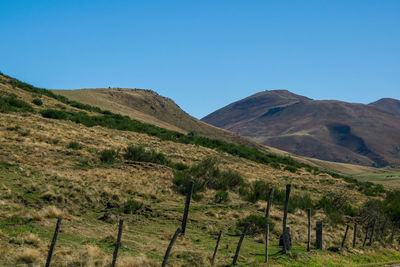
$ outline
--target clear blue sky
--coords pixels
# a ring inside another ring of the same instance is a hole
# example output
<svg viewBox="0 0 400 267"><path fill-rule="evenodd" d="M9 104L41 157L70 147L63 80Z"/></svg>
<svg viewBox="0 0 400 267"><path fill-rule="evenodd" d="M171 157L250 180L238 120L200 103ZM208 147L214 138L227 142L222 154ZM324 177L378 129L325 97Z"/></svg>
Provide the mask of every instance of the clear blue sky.
<svg viewBox="0 0 400 267"><path fill-rule="evenodd" d="M186 111L198 119L227 104L262 90L284 89L316 99L337 99L346 101L366 103L385 97L400 98L400 0L333 0L263 1L227 0L142 1L34 0L0 0L0 71L40 87L65 89L99 87L124 87L152 89L163 95L173 99Z"/></svg>

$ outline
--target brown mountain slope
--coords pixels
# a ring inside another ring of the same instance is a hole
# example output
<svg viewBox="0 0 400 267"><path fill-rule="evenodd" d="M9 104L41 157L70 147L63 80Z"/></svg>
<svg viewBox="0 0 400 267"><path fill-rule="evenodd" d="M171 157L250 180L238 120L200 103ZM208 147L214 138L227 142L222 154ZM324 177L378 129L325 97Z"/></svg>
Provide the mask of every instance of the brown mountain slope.
<svg viewBox="0 0 400 267"><path fill-rule="evenodd" d="M390 113L397 115L400 115L400 100L389 98L383 98L377 101L369 104L368 105L387 112Z"/></svg>
<svg viewBox="0 0 400 267"><path fill-rule="evenodd" d="M191 116L185 112L171 99L161 96L155 92L150 90L136 89L91 89L69 90L53 90L54 93L62 95L79 102L95 106L136 119L143 122L153 124L160 127L185 133L191 132L195 132L199 134L210 138L223 140L229 142L254 146L262 148L260 145L248 139L226 130L215 127L199 120Z"/></svg>
<svg viewBox="0 0 400 267"><path fill-rule="evenodd" d="M250 138L261 143L300 155L332 161L366 165L385 166L389 164L400 164L400 121L399 117L366 105L349 103L337 101L316 101L293 94L287 91L277 90L259 93L229 105L201 119L216 126L224 128ZM225 120L230 123L220 123ZM238 116L239 111L242 115Z"/></svg>

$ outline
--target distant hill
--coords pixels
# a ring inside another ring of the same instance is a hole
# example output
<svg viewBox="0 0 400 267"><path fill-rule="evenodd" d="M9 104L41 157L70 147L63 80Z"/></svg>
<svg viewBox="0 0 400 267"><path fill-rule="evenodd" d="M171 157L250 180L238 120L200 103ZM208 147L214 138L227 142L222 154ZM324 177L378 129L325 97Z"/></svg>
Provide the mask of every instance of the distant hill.
<svg viewBox="0 0 400 267"><path fill-rule="evenodd" d="M336 101L319 101L294 94L286 90L273 90L261 92L231 104L216 111L203 118L203 121L250 138L262 144L278 148L299 155L331 161L381 167L391 164L400 165L400 117L378 109L374 106Z"/></svg>
<svg viewBox="0 0 400 267"><path fill-rule="evenodd" d="M239 144L250 145L254 147L262 148L260 145L248 139L223 129L215 127L199 120L191 116L182 110L174 101L169 98L161 96L152 90L136 89L130 89L111 88L107 89L91 89L69 90L52 90L54 93L62 95L76 101L94 106L127 116L137 120L164 128L184 133L191 132L214 139L218 139Z"/></svg>
<svg viewBox="0 0 400 267"><path fill-rule="evenodd" d="M396 115L400 115L400 100L389 98L383 98L375 102L369 104L369 106L375 107L376 108Z"/></svg>

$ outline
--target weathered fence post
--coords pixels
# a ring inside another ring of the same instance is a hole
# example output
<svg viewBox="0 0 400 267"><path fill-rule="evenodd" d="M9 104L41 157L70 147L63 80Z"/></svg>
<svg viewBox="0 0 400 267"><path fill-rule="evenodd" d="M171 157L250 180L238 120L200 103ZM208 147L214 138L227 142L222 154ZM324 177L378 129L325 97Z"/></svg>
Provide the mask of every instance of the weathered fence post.
<svg viewBox="0 0 400 267"><path fill-rule="evenodd" d="M251 224L247 224L245 227L244 231L242 233L239 241L237 247L236 251L234 256L232 265L236 265L237 260L239 255L240 249L244 238L250 225Z"/></svg>
<svg viewBox="0 0 400 267"><path fill-rule="evenodd" d="M357 222L355 222L354 225L353 239L352 246L354 249L356 246L357 230Z"/></svg>
<svg viewBox="0 0 400 267"><path fill-rule="evenodd" d="M57 240L60 227L62 219L60 216L57 221L55 230L51 244L49 249L47 258L45 267L49 267L50 266L53 253L55 245Z"/></svg>
<svg viewBox="0 0 400 267"><path fill-rule="evenodd" d="M289 234L286 227L287 223L287 216L288 210L289 200L291 189L291 185L289 184L287 185L286 186L286 197L284 210L283 225L283 235L282 233L283 239L283 246L282 250L283 254L286 254L286 252L289 248L289 246L288 242L290 237L288 236Z"/></svg>
<svg viewBox="0 0 400 267"><path fill-rule="evenodd" d="M220 230L217 241L215 249L212 257L211 264L213 267L214 265L214 263L216 256L219 245L220 240L221 239L222 231L223 230Z"/></svg>
<svg viewBox="0 0 400 267"><path fill-rule="evenodd" d="M323 226L322 221L317 221L316 224L316 249L322 250L323 248Z"/></svg>
<svg viewBox="0 0 400 267"><path fill-rule="evenodd" d="M171 240L166 252L162 263L162 267L165 267L167 263L169 256L171 250L176 240L179 235L180 233L181 235L182 229L180 228L178 228L175 233L172 239Z"/></svg>
<svg viewBox="0 0 400 267"><path fill-rule="evenodd" d="M341 248L343 248L345 243L349 228L349 224L347 224L346 227L345 233L341 244Z"/></svg>
<svg viewBox="0 0 400 267"><path fill-rule="evenodd" d="M366 243L368 236L369 229L369 225L368 224L365 228L365 235L363 243L363 247L364 245L365 247Z"/></svg>
<svg viewBox="0 0 400 267"><path fill-rule="evenodd" d="M189 211L189 208L192 196L194 183L195 182L191 181L188 186L187 189L187 193L185 207L182 223L182 228L181 226L182 231L181 235L185 235L187 220L188 215Z"/></svg>
<svg viewBox="0 0 400 267"><path fill-rule="evenodd" d="M269 236L270 226L271 225L267 224L266 233L266 237L265 242L266 240L265 255L265 263L268 263L269 246Z"/></svg>
<svg viewBox="0 0 400 267"><path fill-rule="evenodd" d="M307 251L310 251L311 241L311 208L309 208L307 209L308 225L308 233L307 237L308 235L307 246Z"/></svg>
<svg viewBox="0 0 400 267"><path fill-rule="evenodd" d="M381 229L381 233L380 240L384 240L386 227L388 220L386 217L383 225Z"/></svg>
<svg viewBox="0 0 400 267"><path fill-rule="evenodd" d="M392 243L394 238L395 230L395 225L392 221L393 226L392 224L392 231L390 239L390 243Z"/></svg>
<svg viewBox="0 0 400 267"><path fill-rule="evenodd" d="M370 238L368 246L372 246L373 242L375 229L376 223L377 220L375 219L373 224L372 227Z"/></svg>
<svg viewBox="0 0 400 267"><path fill-rule="evenodd" d="M118 252L121 242L122 232L123 228L123 224L124 220L120 218L119 225L117 240L115 246L114 252L113 254L112 267L114 267L116 266L116 262L118 254Z"/></svg>
<svg viewBox="0 0 400 267"><path fill-rule="evenodd" d="M271 206L272 206L272 202L273 198L274 190L272 187L269 192L269 196L267 205L266 214L265 216L268 218L269 218Z"/></svg>

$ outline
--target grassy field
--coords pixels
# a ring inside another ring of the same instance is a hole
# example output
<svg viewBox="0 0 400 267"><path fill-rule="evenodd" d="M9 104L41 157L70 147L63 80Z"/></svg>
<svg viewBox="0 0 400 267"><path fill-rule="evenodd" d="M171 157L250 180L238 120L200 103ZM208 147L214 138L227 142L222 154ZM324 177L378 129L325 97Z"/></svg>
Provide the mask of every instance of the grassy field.
<svg viewBox="0 0 400 267"><path fill-rule="evenodd" d="M364 181L383 184L389 188L400 188L400 171L392 171L388 170L388 171L380 173L365 173L359 174L356 176L359 180Z"/></svg>
<svg viewBox="0 0 400 267"><path fill-rule="evenodd" d="M12 266L17 264L44 263L57 218L64 217L54 257L54 266L109 266L117 233L119 218L124 218L125 222L118 266L159 266L172 235L180 225L186 198L175 190L173 181L175 169L165 165L148 162L127 161L122 156L112 163L106 163L101 160L102 151L112 149L121 153L130 145L142 145L164 155L172 162L192 166L209 157L216 157L220 170L235 170L249 183L259 180L270 184L282 191L287 183L292 183L292 197L308 194L314 203L331 192L352 197L351 205L358 207L370 199L381 199L380 195L368 196L359 191L356 185L325 173L317 173L304 167L293 171L256 162L224 152L198 145L172 142L142 133L104 128L99 126L89 127L66 120L49 119L40 115L39 110L54 108L78 112L82 110L64 104L51 97L41 96L0 84L2 94L14 94L19 99L29 103L40 97L42 105L32 105L34 112L23 113L11 111L0 115L0 266ZM217 266L231 264L240 233L236 223L249 215L264 216L266 201L247 202L237 191L228 191L229 200L223 204L215 202L216 189L207 189L199 200L192 200L186 237L178 237L170 258L170 266L207 266L213 251L218 232L224 232L217 258ZM271 212L271 221L276 225L271 234L270 266L348 266L400 260L399 245L396 239L392 246L380 240L370 247L350 249L350 238L341 252L317 251L305 252L305 242L307 219L305 211L299 208L289 212L288 219L294 246L288 255L279 254L278 240L281 234L282 206L273 204ZM238 263L243 266L262 266L264 257L264 238L263 233L245 237ZM323 220L325 227L324 248L339 247L345 227L344 223L333 225L322 209L317 207L312 218L314 227L316 220ZM360 245L363 234L362 228L357 239ZM99 219L107 213L111 216L106 220ZM344 222L352 223L352 218L345 217ZM311 237L315 239L314 228ZM95 116L94 111L86 111Z"/></svg>

